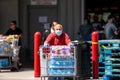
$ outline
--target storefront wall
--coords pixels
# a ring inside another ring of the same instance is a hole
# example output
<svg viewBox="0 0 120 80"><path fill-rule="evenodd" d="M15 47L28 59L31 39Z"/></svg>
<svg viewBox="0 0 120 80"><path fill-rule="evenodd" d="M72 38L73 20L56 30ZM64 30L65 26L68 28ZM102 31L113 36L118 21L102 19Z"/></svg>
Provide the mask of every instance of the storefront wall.
<svg viewBox="0 0 120 80"><path fill-rule="evenodd" d="M4 28L2 27L3 30L0 30L0 33L4 33L7 28L9 25L9 21L13 20L13 19L17 20L19 26L23 31L24 35L23 40L23 46L24 50L23 51L24 57L28 57L32 59L33 59L33 48L32 50L30 46L29 48L29 45L31 41L29 40L30 36L33 36L31 35L30 34L30 30L33 30L31 29L30 28L30 24L29 19L31 19L30 16L30 7L33 7L35 8L34 6L36 5L33 5L31 5L31 0L0 0L0 9L3 11L0 11L0 17L3 19L0 19L0 24L1 22L0 27L2 26L6 26ZM84 14L84 10L83 3L84 5L84 0L58 0L57 3L56 7L57 11L57 14L55 14L57 18L57 21L62 24L65 32L68 33L71 39L71 40L75 40L76 38L76 37L79 27L80 24L83 23ZM41 8L41 5L37 5L39 7L36 7L37 8ZM4 10L2 9L6 9L5 8L9 10ZM42 12L45 13L46 15L46 12ZM5 3L6 5L6 6L4 5ZM53 21L48 21L51 22ZM35 24L34 26L36 26ZM41 33L43 33L42 31ZM48 7L49 9L49 6ZM34 8L31 8L32 9Z"/></svg>
<svg viewBox="0 0 120 80"><path fill-rule="evenodd" d="M19 11L18 6L18 0L0 0L0 34L4 34L9 27L10 25L10 21L12 20L16 20L17 22L19 21L18 16L19 18L18 13L19 12L18 9ZM19 24L20 23L18 23L18 24Z"/></svg>

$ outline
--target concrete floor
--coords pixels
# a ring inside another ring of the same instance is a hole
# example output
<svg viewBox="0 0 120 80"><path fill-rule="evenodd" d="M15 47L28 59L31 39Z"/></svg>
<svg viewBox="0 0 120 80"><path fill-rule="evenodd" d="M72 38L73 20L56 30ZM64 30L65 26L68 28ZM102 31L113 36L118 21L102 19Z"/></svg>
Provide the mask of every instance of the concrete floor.
<svg viewBox="0 0 120 80"><path fill-rule="evenodd" d="M34 72L33 68L22 68L20 71L16 72L12 72L8 69L9 70L4 69L6 70L1 70L0 75L0 80L42 80L39 78L34 78ZM101 79L86 79L89 80L103 80ZM48 80L46 77L45 79L41 79L44 80Z"/></svg>
<svg viewBox="0 0 120 80"><path fill-rule="evenodd" d="M19 71L17 72L12 72L9 70L1 70L0 75L0 80L40 80L40 78L34 78L34 73L33 69L30 69L24 68Z"/></svg>

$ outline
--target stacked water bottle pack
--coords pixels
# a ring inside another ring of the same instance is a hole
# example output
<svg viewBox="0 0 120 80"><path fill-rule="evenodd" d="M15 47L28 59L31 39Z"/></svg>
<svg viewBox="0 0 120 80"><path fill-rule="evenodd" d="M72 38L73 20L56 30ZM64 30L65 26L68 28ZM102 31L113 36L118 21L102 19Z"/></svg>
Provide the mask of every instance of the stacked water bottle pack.
<svg viewBox="0 0 120 80"><path fill-rule="evenodd" d="M48 75L53 76L68 76L76 74L75 73L75 63L74 54L74 50L69 48L68 46L52 46L50 49L50 55L49 53L50 58L48 60Z"/></svg>
<svg viewBox="0 0 120 80"><path fill-rule="evenodd" d="M11 55L12 57L12 49L9 43L5 42L0 42L0 55Z"/></svg>
<svg viewBox="0 0 120 80"><path fill-rule="evenodd" d="M7 58L3 58L5 59L0 59L0 67L5 67L9 65L9 62Z"/></svg>

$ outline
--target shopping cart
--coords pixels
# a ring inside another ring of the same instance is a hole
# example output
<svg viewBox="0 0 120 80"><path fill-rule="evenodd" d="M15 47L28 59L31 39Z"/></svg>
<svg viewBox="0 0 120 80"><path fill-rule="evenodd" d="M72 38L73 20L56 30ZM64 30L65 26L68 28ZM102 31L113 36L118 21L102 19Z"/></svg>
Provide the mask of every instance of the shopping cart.
<svg viewBox="0 0 120 80"><path fill-rule="evenodd" d="M3 69L10 69L12 71L18 71L19 69L18 65L13 63L15 63L15 61L13 61L13 53L14 47L12 45L14 44L12 42L8 42L4 40L6 38L4 37L0 37L0 71ZM16 45L15 47L17 47ZM15 39L15 41L16 41L16 40Z"/></svg>
<svg viewBox="0 0 120 80"><path fill-rule="evenodd" d="M75 80L76 72L76 67L75 69L76 65L76 60L74 52L74 48L71 49L69 46L52 46L48 48L45 48L41 47L40 50L40 57L41 73L41 78L39 79L44 80L49 77L71 77Z"/></svg>

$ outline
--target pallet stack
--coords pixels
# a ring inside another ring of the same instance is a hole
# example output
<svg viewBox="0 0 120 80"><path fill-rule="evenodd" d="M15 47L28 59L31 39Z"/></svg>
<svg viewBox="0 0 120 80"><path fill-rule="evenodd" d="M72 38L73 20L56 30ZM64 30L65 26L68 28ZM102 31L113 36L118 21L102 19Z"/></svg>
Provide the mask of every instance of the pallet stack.
<svg viewBox="0 0 120 80"><path fill-rule="evenodd" d="M51 49L50 54L50 58L48 60L48 75L51 76L74 76L75 74L75 60L73 55L73 51L71 51L71 49L69 47L65 46L52 46Z"/></svg>
<svg viewBox="0 0 120 80"><path fill-rule="evenodd" d="M120 69L119 63L120 65L120 59L119 61L120 55L120 40L99 40L99 53L98 51L99 55L99 77L103 77L105 80L109 80L110 79L105 79L106 75L108 77L109 76L114 77L115 76L119 77L118 76L120 72L119 68ZM110 72L112 72L112 74L110 75L107 74ZM91 74L92 72L92 66L91 68ZM114 63L118 62L117 63L117 64ZM109 66L108 64L109 62ZM91 48L92 50L92 47Z"/></svg>
<svg viewBox="0 0 120 80"><path fill-rule="evenodd" d="M120 80L119 76L120 78L120 40L107 40L103 42L106 43L102 46L104 50L104 61L105 59L104 63L105 69L105 73L103 77L103 80L113 80L114 77L115 79L116 80L116 78L119 78Z"/></svg>

